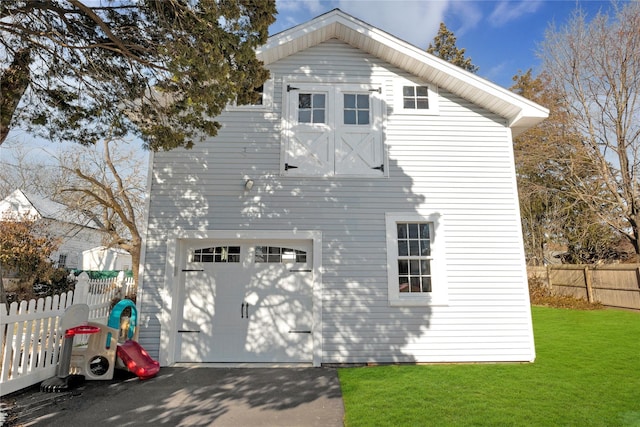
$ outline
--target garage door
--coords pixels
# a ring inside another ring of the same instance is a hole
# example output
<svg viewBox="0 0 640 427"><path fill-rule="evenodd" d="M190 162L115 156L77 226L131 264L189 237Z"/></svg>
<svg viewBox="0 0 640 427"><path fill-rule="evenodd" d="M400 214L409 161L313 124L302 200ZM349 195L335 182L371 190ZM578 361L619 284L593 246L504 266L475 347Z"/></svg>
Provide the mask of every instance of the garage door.
<svg viewBox="0 0 640 427"><path fill-rule="evenodd" d="M182 272L182 312L178 330L179 362L312 362L312 288L313 284L312 247L311 241L264 241L229 240L195 244L188 247Z"/></svg>

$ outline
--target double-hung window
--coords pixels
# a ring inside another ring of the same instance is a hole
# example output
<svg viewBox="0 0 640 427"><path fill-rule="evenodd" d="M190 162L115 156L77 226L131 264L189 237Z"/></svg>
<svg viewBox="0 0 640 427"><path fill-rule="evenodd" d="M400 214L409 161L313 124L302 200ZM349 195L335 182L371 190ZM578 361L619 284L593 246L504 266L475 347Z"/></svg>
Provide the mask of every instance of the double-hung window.
<svg viewBox="0 0 640 427"><path fill-rule="evenodd" d="M390 305L395 306L437 305L447 303L447 286L444 255L444 232L441 216L435 213L428 215L424 215L396 213L387 213L386 218L387 247L388 292Z"/></svg>
<svg viewBox="0 0 640 427"><path fill-rule="evenodd" d="M429 222L396 222L398 258L398 288L400 293L410 293L414 294L429 293L432 291L432 284L431 263L433 259L431 252L431 237L433 234L433 223Z"/></svg>
<svg viewBox="0 0 640 427"><path fill-rule="evenodd" d="M379 86L367 84L360 85L340 84L325 85L319 84L290 83L286 85L287 112L284 119L282 166L282 175L335 177L342 176L385 177L385 160L383 142L383 113Z"/></svg>

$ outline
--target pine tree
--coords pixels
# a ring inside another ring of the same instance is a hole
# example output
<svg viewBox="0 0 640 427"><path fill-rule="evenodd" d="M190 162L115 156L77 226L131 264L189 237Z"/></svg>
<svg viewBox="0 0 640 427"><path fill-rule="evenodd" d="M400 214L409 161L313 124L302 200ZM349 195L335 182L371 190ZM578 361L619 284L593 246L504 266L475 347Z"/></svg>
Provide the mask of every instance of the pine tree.
<svg viewBox="0 0 640 427"><path fill-rule="evenodd" d="M251 102L255 97L255 89L261 86L269 75L255 55L255 48L265 43L276 12L274 0L235 0L221 1L199 0L126 0L110 1L66 0L32 0L8 1L0 0L0 145L12 128L19 128L51 140L75 141L87 145L109 136L133 135L142 138L146 147L156 150L190 146L208 136L215 136L221 125L214 119L230 101Z"/></svg>
<svg viewBox="0 0 640 427"><path fill-rule="evenodd" d="M471 58L465 58L465 48L460 49L456 45L457 40L453 32L448 29L444 23L441 23L437 34L434 39L433 43L430 43L427 49L427 52L447 61L470 72L475 73L479 70L479 67L471 63Z"/></svg>

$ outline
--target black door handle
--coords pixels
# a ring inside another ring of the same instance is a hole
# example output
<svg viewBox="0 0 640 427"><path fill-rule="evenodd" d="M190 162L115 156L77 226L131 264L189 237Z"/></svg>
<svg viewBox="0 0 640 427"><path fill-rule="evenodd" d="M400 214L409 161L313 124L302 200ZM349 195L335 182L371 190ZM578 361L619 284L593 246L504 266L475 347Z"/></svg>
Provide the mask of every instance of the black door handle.
<svg viewBox="0 0 640 427"><path fill-rule="evenodd" d="M250 304L248 303L243 302L241 305L241 318L249 318L249 308Z"/></svg>

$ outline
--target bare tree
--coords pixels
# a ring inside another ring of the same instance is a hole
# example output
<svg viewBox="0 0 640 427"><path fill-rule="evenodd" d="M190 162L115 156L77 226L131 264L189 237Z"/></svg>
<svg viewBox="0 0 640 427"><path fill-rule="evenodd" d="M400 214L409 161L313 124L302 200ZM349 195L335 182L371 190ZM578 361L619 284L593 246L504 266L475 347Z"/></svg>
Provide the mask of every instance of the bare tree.
<svg viewBox="0 0 640 427"><path fill-rule="evenodd" d="M583 147L584 159L575 158L572 168L564 178L567 183L567 189L604 223L612 227L628 239L634 247L636 254L640 254L639 230L640 214L639 172L640 162L640 3L630 2L621 6L613 2L611 12L600 13L589 21L583 12L578 10L566 26L559 28L552 26L547 32L539 53L543 63L543 69L549 75L552 88L558 95L563 107L572 117L575 132L580 136ZM584 167L593 168L589 173L584 173Z"/></svg>
<svg viewBox="0 0 640 427"><path fill-rule="evenodd" d="M45 151L19 143L7 142L2 146L3 154L0 158L0 199L5 197L18 188L32 194L37 194L50 199L55 199L60 190L59 185L62 181L60 168L52 167L52 156ZM50 159L48 164L44 159Z"/></svg>
<svg viewBox="0 0 640 427"><path fill-rule="evenodd" d="M146 161L141 160L141 150L127 149L126 141L115 139L105 139L95 146L77 147L60 155L58 160L65 179L60 185L65 204L75 210L93 213L108 238L107 246L123 249L131 254L133 274L137 284L142 241L142 223L146 189Z"/></svg>
<svg viewBox="0 0 640 427"><path fill-rule="evenodd" d="M591 182L590 195L598 191L602 199L609 197L602 187L597 170L588 160L581 136L574 131L573 116L568 114L556 92L549 84L550 76L544 73L534 78L531 69L514 77L513 91L550 109L549 119L514 139L514 148L522 224L527 262L532 265L542 265L554 252L563 253L563 258L577 263L590 262L594 260L617 259L621 256L618 249L620 236L585 205L581 198L576 198L565 176L578 176L584 182Z"/></svg>

